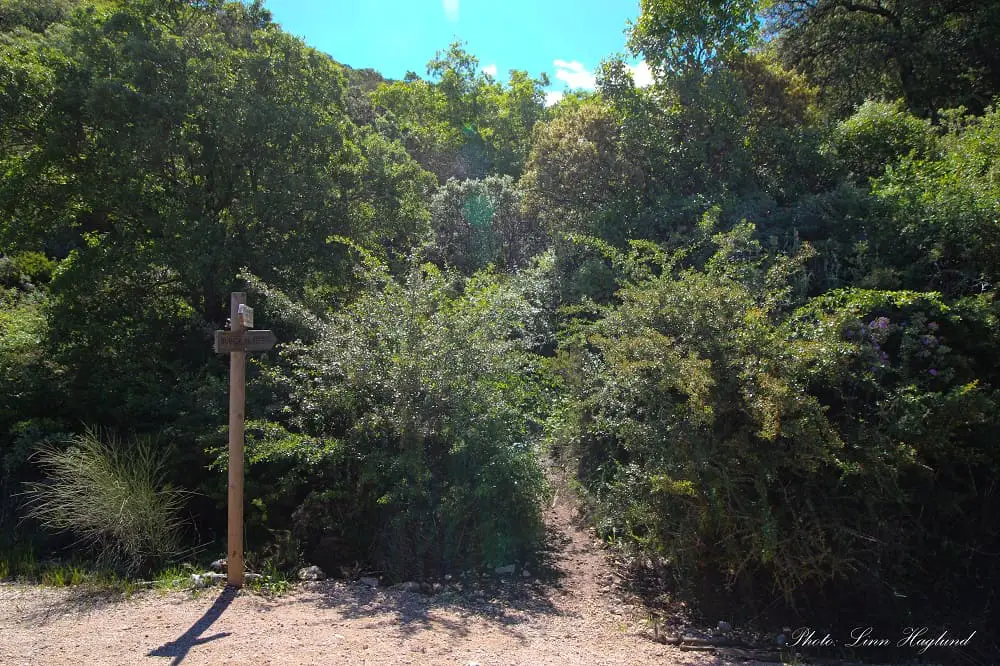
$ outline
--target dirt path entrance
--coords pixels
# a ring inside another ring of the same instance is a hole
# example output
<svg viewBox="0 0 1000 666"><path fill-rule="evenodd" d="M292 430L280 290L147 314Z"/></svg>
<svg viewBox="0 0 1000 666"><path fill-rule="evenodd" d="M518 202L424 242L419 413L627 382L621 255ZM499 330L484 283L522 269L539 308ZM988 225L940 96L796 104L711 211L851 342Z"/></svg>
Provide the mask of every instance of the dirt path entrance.
<svg viewBox="0 0 1000 666"><path fill-rule="evenodd" d="M593 534L574 525L572 502L561 492L546 513L550 540L545 572L520 570L508 575L469 575L440 583L434 595L394 589L372 589L361 583L330 581L300 584L292 593L271 599L214 588L196 594L145 592L124 600L111 600L83 591L0 583L0 665L227 664L333 664L564 665L722 664L716 658L656 643L641 635L645 628L641 611L616 597L611 570Z"/></svg>

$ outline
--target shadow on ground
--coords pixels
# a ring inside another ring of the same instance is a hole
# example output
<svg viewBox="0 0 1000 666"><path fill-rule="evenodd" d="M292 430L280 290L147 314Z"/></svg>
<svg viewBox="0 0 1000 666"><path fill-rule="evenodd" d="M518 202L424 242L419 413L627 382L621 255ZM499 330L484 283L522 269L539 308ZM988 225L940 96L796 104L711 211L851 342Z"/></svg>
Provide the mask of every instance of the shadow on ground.
<svg viewBox="0 0 1000 666"><path fill-rule="evenodd" d="M28 624L43 626L68 614L75 614L97 612L120 603L128 598L125 593L98 586L86 585L61 588L51 588L51 600L36 610L20 613L17 619Z"/></svg>
<svg viewBox="0 0 1000 666"><path fill-rule="evenodd" d="M208 642L229 636L231 632L222 632L209 636L203 636L213 623L219 619L236 597L239 591L235 588L226 587L213 604L193 625L178 638L150 651L146 656L157 657L172 657L171 666L179 665L185 658L191 649Z"/></svg>
<svg viewBox="0 0 1000 666"><path fill-rule="evenodd" d="M304 584L297 601L311 602L322 608L336 609L345 619L378 618L407 636L429 630L444 630L456 637L466 636L469 631L464 619L480 619L496 626L513 637L523 640L516 627L538 616L564 614L551 599L562 592L567 574L559 565L559 554L566 541L565 535L550 527L542 546L526 564L518 566L512 574L499 575L492 571L467 572L449 579L422 582L421 591L389 587L374 589L360 582L328 581Z"/></svg>

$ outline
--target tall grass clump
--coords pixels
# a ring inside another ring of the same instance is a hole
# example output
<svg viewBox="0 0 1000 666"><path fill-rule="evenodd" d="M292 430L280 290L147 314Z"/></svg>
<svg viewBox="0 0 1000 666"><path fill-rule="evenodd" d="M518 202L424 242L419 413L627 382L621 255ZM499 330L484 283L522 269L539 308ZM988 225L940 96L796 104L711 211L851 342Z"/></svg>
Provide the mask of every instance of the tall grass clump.
<svg viewBox="0 0 1000 666"><path fill-rule="evenodd" d="M99 564L126 573L144 573L163 564L181 552L183 522L180 515L185 493L167 484L165 458L149 439L134 439L126 446L115 436L102 437L94 429L70 439L68 448L47 447L38 453L37 461L45 476L43 481L25 484L27 514L49 529L71 533L82 543L94 550Z"/></svg>

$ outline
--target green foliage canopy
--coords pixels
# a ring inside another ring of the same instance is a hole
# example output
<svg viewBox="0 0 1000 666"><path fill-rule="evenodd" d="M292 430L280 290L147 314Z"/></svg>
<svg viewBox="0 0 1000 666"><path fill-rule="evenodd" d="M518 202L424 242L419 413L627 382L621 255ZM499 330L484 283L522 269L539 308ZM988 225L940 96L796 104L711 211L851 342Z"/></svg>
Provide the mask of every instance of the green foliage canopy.
<svg viewBox="0 0 1000 666"><path fill-rule="evenodd" d="M466 280L428 265L414 266L399 280L378 269L368 274L370 282L356 301L314 329L315 343L286 347L287 370L275 369L272 382L288 401L284 428L265 430L263 439L251 449L251 480L280 479L282 485L263 498L279 526L289 510L304 547L328 564L348 564L355 558L373 559L395 578L405 579L482 563L501 565L525 557L540 535L539 502L546 489L532 438L546 401L537 376L537 358L528 352L535 341L527 322L532 320L532 304L525 297L527 286L483 272ZM291 460L292 471L275 475L280 466Z"/></svg>
<svg viewBox="0 0 1000 666"><path fill-rule="evenodd" d="M883 0L779 0L767 3L766 20L783 62L808 76L823 92L824 103L837 115L846 115L867 99L905 99L907 109L921 116L929 116L941 108L965 106L980 113L1000 91L1000 62L993 41L1000 25L1000 5L994 0L910 0L902 3Z"/></svg>

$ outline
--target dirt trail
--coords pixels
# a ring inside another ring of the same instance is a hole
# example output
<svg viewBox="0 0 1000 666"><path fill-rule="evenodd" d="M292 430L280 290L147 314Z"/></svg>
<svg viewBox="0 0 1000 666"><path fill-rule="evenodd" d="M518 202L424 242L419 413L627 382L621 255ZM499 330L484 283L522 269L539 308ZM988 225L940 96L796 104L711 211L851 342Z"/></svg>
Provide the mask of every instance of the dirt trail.
<svg viewBox="0 0 1000 666"><path fill-rule="evenodd" d="M363 584L334 581L301 584L292 593L273 599L212 588L196 594L145 592L124 600L108 600L84 591L0 583L0 665L226 664L369 664L550 665L561 664L641 665L722 664L716 658L656 643L643 636L642 613L615 597L610 567L591 533L574 525L572 502L561 492L546 513L550 544L542 570L505 576L472 576L445 582L436 595L389 589L370 589Z"/></svg>

